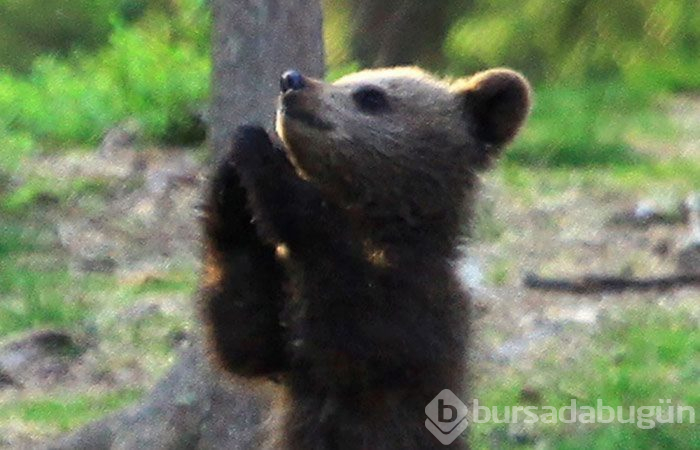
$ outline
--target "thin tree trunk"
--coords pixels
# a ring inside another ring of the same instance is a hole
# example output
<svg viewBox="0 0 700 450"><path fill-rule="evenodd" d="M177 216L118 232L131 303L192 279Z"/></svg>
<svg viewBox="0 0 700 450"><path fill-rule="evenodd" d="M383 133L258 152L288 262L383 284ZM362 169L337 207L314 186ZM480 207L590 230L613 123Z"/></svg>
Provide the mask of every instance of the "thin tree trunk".
<svg viewBox="0 0 700 450"><path fill-rule="evenodd" d="M211 110L211 144L217 155L227 148L231 134L241 123L257 123L267 127L273 124L275 103L279 90L279 77L284 70L293 68L315 77L321 77L324 72L324 58L322 34L322 16L319 0L219 0L214 2L214 51L213 96Z"/></svg>
<svg viewBox="0 0 700 450"><path fill-rule="evenodd" d="M351 25L351 49L353 58L359 61L364 67L373 67L417 64L431 68L439 68L443 62L442 45L452 20L450 16L450 2L446 0L427 1L423 0L350 0L353 18Z"/></svg>

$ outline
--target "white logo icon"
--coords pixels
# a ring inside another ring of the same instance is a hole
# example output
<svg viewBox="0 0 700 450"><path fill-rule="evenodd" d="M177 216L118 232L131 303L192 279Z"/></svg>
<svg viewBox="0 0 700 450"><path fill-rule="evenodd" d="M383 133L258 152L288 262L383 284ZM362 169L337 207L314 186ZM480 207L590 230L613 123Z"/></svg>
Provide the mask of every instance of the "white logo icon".
<svg viewBox="0 0 700 450"><path fill-rule="evenodd" d="M449 445L457 439L460 434L464 432L468 425L467 415L468 411L467 407L450 389L445 389L438 394L425 408L425 412L428 417L425 422L426 428L444 445Z"/></svg>

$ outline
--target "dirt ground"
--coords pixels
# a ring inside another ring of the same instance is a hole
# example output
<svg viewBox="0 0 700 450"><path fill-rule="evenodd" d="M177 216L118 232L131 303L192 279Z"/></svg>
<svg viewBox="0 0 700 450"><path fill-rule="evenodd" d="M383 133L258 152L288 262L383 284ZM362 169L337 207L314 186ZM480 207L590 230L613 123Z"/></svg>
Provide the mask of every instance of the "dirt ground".
<svg viewBox="0 0 700 450"><path fill-rule="evenodd" d="M47 338L36 332L5 340L0 347L0 369L14 381L3 384L0 375L0 405L9 406L37 396L62 396L106 390L135 389L145 392L176 357L178 347L198 325L192 319L191 297L199 265L198 203L206 175L201 150L116 148L106 152L70 152L34 159L13 183L20 184L34 176L61 184L80 179L92 188L62 198L49 189L37 198L31 216L53 249L46 259L67 262L76 277L96 273L107 274L120 287L114 291L91 292L101 299L94 304L96 327L94 332L48 338L49 348L58 342L70 349L74 338L83 348L78 357L65 359L42 347ZM478 372L530 364L542 352L551 350L553 341L564 355L584 346L602 318L639 305L655 304L670 308L684 308L700 316L700 290L690 287L659 291L579 295L536 291L522 286L524 273L533 272L548 276L571 277L587 273L634 276L649 276L675 273L677 253L687 238L687 224L678 219L675 223L644 226L611 223L612 218L625 212L655 208L673 215L696 183L656 182L629 182L623 178L592 173L505 168L486 175L474 238L466 242L465 257L456 269L473 291L477 309L475 358ZM0 445L14 446L46 432L17 420L0 420ZM682 157L700 160L699 125L690 122L676 150ZM147 327L146 339L163 339L170 347L150 353L133 339L125 347L120 333L132 333ZM126 298L119 291L172 279L174 274L186 286L179 290L164 292L146 290ZM672 112L684 121L685 109L699 105L690 101ZM658 152L660 146L648 145L644 151Z"/></svg>

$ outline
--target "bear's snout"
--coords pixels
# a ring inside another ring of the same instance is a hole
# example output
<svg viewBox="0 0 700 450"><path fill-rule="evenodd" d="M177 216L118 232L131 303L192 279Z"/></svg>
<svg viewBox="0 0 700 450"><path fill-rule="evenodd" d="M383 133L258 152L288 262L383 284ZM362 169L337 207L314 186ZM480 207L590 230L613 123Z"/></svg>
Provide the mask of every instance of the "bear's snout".
<svg viewBox="0 0 700 450"><path fill-rule="evenodd" d="M280 81L280 87L283 94L289 91L294 91L303 89L306 85L304 78L301 73L295 70L288 70L282 74Z"/></svg>

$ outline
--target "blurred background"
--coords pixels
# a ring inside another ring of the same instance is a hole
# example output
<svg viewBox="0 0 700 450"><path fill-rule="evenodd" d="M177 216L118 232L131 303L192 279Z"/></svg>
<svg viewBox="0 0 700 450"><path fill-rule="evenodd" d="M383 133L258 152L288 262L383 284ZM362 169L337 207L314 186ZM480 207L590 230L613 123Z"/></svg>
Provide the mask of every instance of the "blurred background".
<svg viewBox="0 0 700 450"><path fill-rule="evenodd" d="M475 289L478 317L474 396L487 405L568 405L571 399L594 406L597 398L611 406L660 406L659 399L700 408L700 292L696 284L679 282L664 290L553 292L529 288L523 282L525 272L565 280L593 274L637 280L700 274L700 199L692 194L700 191L700 8L696 0L505 0L498 2L482 0L323 0L327 79L368 67L415 64L447 77L459 77L494 66L508 66L523 72L534 83L535 104L529 123L496 170L486 176L478 218L460 274ZM170 367L196 327L191 305L197 282L198 257L196 205L211 154L206 145L212 74L212 4L206 0L0 0L0 447L16 447L73 430L112 411L137 403ZM627 424L489 424L475 424L472 438L475 448L700 448L700 427L692 424L659 424L649 431Z"/></svg>

